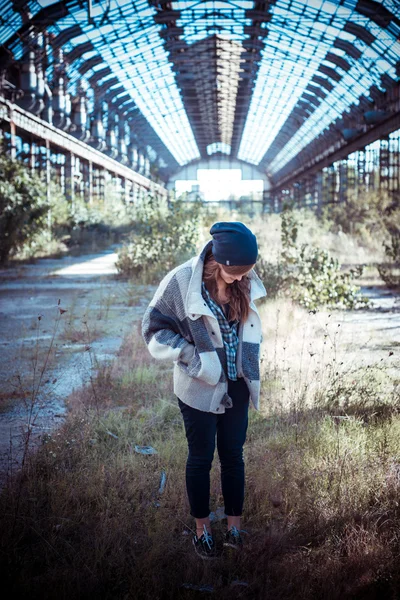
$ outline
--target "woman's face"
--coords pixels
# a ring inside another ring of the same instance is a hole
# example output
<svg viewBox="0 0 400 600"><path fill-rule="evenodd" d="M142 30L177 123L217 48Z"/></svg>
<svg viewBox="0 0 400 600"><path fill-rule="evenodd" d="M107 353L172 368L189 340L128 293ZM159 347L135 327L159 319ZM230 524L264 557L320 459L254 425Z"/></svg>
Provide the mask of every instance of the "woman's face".
<svg viewBox="0 0 400 600"><path fill-rule="evenodd" d="M251 269L247 272L241 275L236 275L228 274L220 264L220 275L223 280L227 285L231 284L235 281L241 281L242 278L246 276L251 270Z"/></svg>

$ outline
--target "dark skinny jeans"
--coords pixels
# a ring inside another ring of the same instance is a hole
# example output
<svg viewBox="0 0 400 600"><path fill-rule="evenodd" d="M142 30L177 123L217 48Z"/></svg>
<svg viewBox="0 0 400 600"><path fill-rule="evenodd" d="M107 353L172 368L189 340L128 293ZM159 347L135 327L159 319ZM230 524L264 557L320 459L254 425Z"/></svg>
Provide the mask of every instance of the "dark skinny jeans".
<svg viewBox="0 0 400 600"><path fill-rule="evenodd" d="M245 480L244 471L243 448L246 437L248 422L249 392L246 382L242 377L235 381L228 380L228 393L233 402L233 407L225 409L225 413L219 415L209 412L200 411L185 404L178 398L179 406L183 416L189 452L186 467L186 484L190 507L190 514L197 519L206 518L210 513L209 505L210 487L210 473L215 447L215 438L217 434L217 445L221 468L221 481L225 507L225 515L230 516L241 516L243 507Z"/></svg>

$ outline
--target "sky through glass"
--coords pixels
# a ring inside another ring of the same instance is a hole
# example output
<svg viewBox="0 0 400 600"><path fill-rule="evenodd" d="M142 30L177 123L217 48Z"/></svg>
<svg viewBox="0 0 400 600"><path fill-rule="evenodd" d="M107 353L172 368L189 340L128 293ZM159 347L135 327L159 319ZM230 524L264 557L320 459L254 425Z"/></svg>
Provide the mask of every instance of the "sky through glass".
<svg viewBox="0 0 400 600"><path fill-rule="evenodd" d="M237 155L239 159L264 168L270 176L276 174L363 95L367 97L372 86L384 91L383 75L398 82L400 54L400 9L398 0L296 0L277 0L270 4L261 3L268 18L257 17L257 3L250 1L175 1L167 9L160 3L143 0L110 0L110 11L104 15L105 1L94 3L93 21L89 23L86 5L67 1L68 13L48 27L48 31L61 40L65 55L76 55L67 67L70 89L75 92L77 83L84 78L90 91L90 79L111 91L115 105L121 97L130 110L139 110L180 166L216 152L233 153L232 132L240 132ZM207 79L204 89L204 106L189 110L190 80L183 91L184 64L178 63L180 43L192 62L199 47L210 62L192 76L201 96L200 82ZM24 22L11 0L0 0L0 44L12 39L10 49L17 60L23 55L23 45L18 36L11 38ZM216 112L209 111L213 119L218 115L219 128L209 127L200 151L195 126L199 110L203 110L200 124L204 127L206 102L217 103ZM375 22L373 12L367 13L370 7L384 6L393 16L383 28ZM31 19L44 7L50 10L55 0L29 0ZM243 103L243 89L249 89L249 108L242 119L237 103ZM203 74L215 67L218 93L212 95L213 78ZM260 54L253 67L244 62L258 47ZM201 43L213 37L218 41L205 50ZM232 61L232 70L223 66Z"/></svg>

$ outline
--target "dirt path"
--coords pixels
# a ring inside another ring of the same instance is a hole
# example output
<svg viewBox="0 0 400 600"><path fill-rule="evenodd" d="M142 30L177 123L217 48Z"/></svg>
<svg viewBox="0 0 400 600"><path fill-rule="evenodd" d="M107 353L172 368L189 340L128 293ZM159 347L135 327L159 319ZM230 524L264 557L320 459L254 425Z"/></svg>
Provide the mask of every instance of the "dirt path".
<svg viewBox="0 0 400 600"><path fill-rule="evenodd" d="M140 318L154 288L147 286L136 286L116 279L116 252L112 249L99 254L39 260L34 264L0 271L0 483L9 469L18 467L22 456L22 444L32 404L35 417L32 429L35 439L52 430L62 422L66 411L65 400L71 392L89 382L101 364L114 358L124 337Z"/></svg>

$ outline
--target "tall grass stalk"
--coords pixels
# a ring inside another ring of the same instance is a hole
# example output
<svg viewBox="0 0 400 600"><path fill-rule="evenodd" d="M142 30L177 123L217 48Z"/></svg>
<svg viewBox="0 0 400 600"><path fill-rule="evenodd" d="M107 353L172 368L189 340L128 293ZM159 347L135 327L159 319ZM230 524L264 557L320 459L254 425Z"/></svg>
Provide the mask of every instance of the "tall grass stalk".
<svg viewBox="0 0 400 600"><path fill-rule="evenodd" d="M20 470L24 473L27 459L29 455L32 433L41 409L40 403L40 393L45 375L53 349L60 321L65 310L60 307L60 300L58 300L57 313L49 346L45 354L43 363L41 367L39 365L39 339L40 327L42 319L41 315L37 316L36 327L36 335L35 352L33 358L33 380L31 386L31 392L28 400L24 397L25 408L27 412L27 418L26 429L23 433L23 445ZM19 476L16 488L16 497L14 505L14 515L12 525L12 532L14 532L19 512L22 489L22 478ZM10 485L13 486L13 472L11 469L10 474ZM12 451L12 443L10 434L10 446Z"/></svg>

